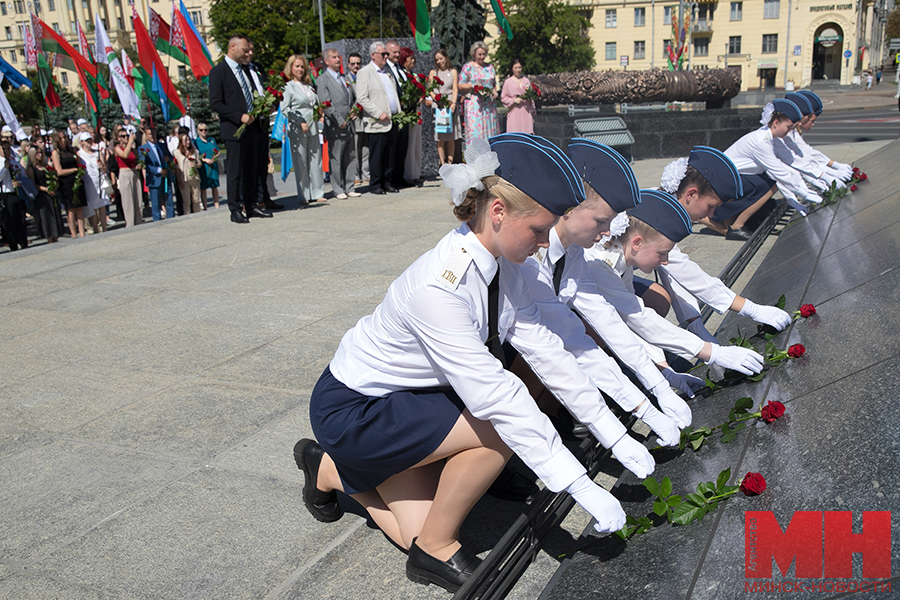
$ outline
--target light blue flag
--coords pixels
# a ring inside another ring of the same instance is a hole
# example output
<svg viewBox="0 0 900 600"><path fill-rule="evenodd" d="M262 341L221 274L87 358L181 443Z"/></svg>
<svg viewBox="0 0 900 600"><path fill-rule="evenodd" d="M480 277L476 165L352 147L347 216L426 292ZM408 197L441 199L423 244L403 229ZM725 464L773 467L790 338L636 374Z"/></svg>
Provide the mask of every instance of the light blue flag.
<svg viewBox="0 0 900 600"><path fill-rule="evenodd" d="M290 151L289 137L286 132L287 126L287 119L279 107L273 125L272 138L282 142L281 165L281 176L283 181L286 181L292 167L292 159Z"/></svg>

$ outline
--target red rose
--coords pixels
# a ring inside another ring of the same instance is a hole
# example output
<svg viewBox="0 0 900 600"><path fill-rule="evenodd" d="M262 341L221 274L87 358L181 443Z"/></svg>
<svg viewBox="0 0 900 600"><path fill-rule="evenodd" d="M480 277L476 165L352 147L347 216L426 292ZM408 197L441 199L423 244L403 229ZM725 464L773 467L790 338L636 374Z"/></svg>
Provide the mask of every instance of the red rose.
<svg viewBox="0 0 900 600"><path fill-rule="evenodd" d="M853 184L850 188L850 191L853 192L857 191L858 188L857 185Z"/></svg>
<svg viewBox="0 0 900 600"><path fill-rule="evenodd" d="M802 344L794 344L788 348L787 353L789 357L794 358L798 358L802 357L805 353L806 349Z"/></svg>
<svg viewBox="0 0 900 600"><path fill-rule="evenodd" d="M423 120L422 119L418 119L417 123L418 125L422 125L423 124Z"/></svg>
<svg viewBox="0 0 900 600"><path fill-rule="evenodd" d="M541 92L538 87L534 87L536 95L539 97L541 97Z"/></svg>
<svg viewBox="0 0 900 600"><path fill-rule="evenodd" d="M436 77L434 78L434 82L438 84L439 86L444 84L444 83L440 78Z"/></svg>
<svg viewBox="0 0 900 600"><path fill-rule="evenodd" d="M276 74L276 71L275 71L271 69L269 70L268 71L268 75L273 76Z"/></svg>
<svg viewBox="0 0 900 600"><path fill-rule="evenodd" d="M867 174L863 173L861 173L859 177L860 181L864 181L868 179Z"/></svg>
<svg viewBox="0 0 900 600"><path fill-rule="evenodd" d="M768 423L772 423L772 422L784 415L785 409L783 404L777 401L769 401L761 410L761 418Z"/></svg>
<svg viewBox="0 0 900 600"><path fill-rule="evenodd" d="M855 167L853 167L852 170L853 173L855 173L859 171L859 168Z"/></svg>
<svg viewBox="0 0 900 600"><path fill-rule="evenodd" d="M764 478L760 473L748 472L742 480L740 484L740 489L746 496L755 496L764 492L766 488L766 482Z"/></svg>
<svg viewBox="0 0 900 600"><path fill-rule="evenodd" d="M438 93L439 94L435 94L434 99L434 101L439 102L441 101L442 97L442 95Z"/></svg>
<svg viewBox="0 0 900 600"><path fill-rule="evenodd" d="M818 313L817 312L813 304L805 304L800 307L800 313L801 317L806 318L810 317Z"/></svg>
<svg viewBox="0 0 900 600"><path fill-rule="evenodd" d="M323 104L324 107L331 107L332 105L333 104L329 101L325 101Z"/></svg>

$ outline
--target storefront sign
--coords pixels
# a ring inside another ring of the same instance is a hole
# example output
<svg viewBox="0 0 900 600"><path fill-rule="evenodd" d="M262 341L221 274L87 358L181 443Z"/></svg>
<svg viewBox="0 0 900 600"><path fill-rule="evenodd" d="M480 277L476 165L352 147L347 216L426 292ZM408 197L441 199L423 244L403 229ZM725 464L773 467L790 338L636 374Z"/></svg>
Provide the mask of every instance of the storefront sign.
<svg viewBox="0 0 900 600"><path fill-rule="evenodd" d="M839 4L835 5L830 5L810 6L810 12L821 12L835 10L853 10L853 4Z"/></svg>

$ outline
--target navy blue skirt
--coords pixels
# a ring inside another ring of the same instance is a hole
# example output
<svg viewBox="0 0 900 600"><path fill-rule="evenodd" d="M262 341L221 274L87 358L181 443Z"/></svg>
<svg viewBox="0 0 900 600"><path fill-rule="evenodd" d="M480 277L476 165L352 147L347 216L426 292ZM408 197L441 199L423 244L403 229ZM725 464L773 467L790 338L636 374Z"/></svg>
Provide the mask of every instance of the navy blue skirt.
<svg viewBox="0 0 900 600"><path fill-rule="evenodd" d="M635 295L641 298L647 291L655 282L638 276L633 276L633 283Z"/></svg>
<svg viewBox="0 0 900 600"><path fill-rule="evenodd" d="M744 193L743 197L722 204L715 211L711 220L717 223L720 223L737 216L761 198L767 193L776 185L776 181L772 179L764 173L753 175L740 175Z"/></svg>
<svg viewBox="0 0 900 600"><path fill-rule="evenodd" d="M310 414L311 424L317 441L335 462L346 494L353 494L372 490L389 478L414 466L430 455L442 443L458 420L466 405L451 388L430 388L398 391L383 397L365 396L349 388L332 375L330 368L326 368L315 387L310 400Z"/></svg>

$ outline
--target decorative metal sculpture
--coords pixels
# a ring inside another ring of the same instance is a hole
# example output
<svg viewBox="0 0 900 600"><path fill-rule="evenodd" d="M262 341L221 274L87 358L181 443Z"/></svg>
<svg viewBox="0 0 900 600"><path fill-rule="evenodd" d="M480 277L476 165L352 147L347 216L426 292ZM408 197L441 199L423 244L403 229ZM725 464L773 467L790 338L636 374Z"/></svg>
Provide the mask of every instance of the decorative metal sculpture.
<svg viewBox="0 0 900 600"><path fill-rule="evenodd" d="M717 69L682 71L671 71L660 69L653 69L645 71L608 71L600 72L586 71L528 76L541 92L540 104L547 106L570 104L574 105L679 101L690 102L714 102L727 100L736 96L740 90L741 79L738 71L730 69Z"/></svg>
<svg viewBox="0 0 900 600"><path fill-rule="evenodd" d="M675 10L673 10L671 23L673 38L675 43L669 42L667 46L667 58L669 70L681 70L685 51L687 47L686 43L690 20L690 13L686 12L680 28L679 25L679 20Z"/></svg>

